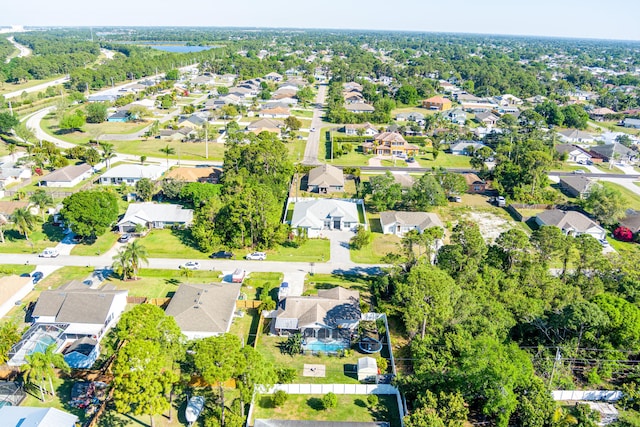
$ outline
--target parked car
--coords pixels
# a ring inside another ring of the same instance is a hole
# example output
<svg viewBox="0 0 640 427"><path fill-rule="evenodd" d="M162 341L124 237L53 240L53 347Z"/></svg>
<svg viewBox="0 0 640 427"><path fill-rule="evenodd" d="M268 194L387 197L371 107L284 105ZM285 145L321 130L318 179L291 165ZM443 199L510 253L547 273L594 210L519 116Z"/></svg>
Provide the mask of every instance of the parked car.
<svg viewBox="0 0 640 427"><path fill-rule="evenodd" d="M59 256L59 252L54 248L45 248L42 253L39 254L40 257L49 258L54 258Z"/></svg>
<svg viewBox="0 0 640 427"><path fill-rule="evenodd" d="M210 256L210 258L226 259L230 259L234 257L234 254L230 252L226 251L217 251L219 252L212 253Z"/></svg>
<svg viewBox="0 0 640 427"><path fill-rule="evenodd" d="M585 174L585 171L581 169L577 169L579 170L573 170L573 172L571 173L576 174Z"/></svg>
<svg viewBox="0 0 640 427"><path fill-rule="evenodd" d="M123 234L122 234L118 240L118 242L122 243L126 243L127 242L131 239L131 235L127 233Z"/></svg>
<svg viewBox="0 0 640 427"><path fill-rule="evenodd" d="M243 269L241 269L240 268L235 270L232 274L232 283L242 283L246 275L246 271Z"/></svg>
<svg viewBox="0 0 640 427"><path fill-rule="evenodd" d="M452 196L447 199L451 202L456 202L458 203L462 201L461 197L459 196Z"/></svg>
<svg viewBox="0 0 640 427"><path fill-rule="evenodd" d="M413 163L415 162L415 158L414 157L410 157L405 161L408 163Z"/></svg>
<svg viewBox="0 0 640 427"><path fill-rule="evenodd" d="M266 258L266 253L262 252L253 252L253 253L246 255L246 259L249 260L265 260Z"/></svg>
<svg viewBox="0 0 640 427"><path fill-rule="evenodd" d="M282 282L279 288L278 293L278 301L282 301L283 300L288 296L289 290L289 286L288 282Z"/></svg>
<svg viewBox="0 0 640 427"><path fill-rule="evenodd" d="M45 275L41 272L39 271L35 271L31 276L33 279L33 283L35 284L39 282L43 277Z"/></svg>
<svg viewBox="0 0 640 427"><path fill-rule="evenodd" d="M496 202L497 206L501 207L505 207L506 205L506 201L504 197L503 196L499 196L496 198Z"/></svg>
<svg viewBox="0 0 640 427"><path fill-rule="evenodd" d="M200 266L199 262L195 261L189 261L179 266L184 269L197 270L201 267Z"/></svg>
<svg viewBox="0 0 640 427"><path fill-rule="evenodd" d="M599 241L602 246L605 247L609 247L610 245L610 243L605 239L600 239Z"/></svg>
<svg viewBox="0 0 640 427"><path fill-rule="evenodd" d="M315 132L316 130L313 126L310 130L310 132Z"/></svg>

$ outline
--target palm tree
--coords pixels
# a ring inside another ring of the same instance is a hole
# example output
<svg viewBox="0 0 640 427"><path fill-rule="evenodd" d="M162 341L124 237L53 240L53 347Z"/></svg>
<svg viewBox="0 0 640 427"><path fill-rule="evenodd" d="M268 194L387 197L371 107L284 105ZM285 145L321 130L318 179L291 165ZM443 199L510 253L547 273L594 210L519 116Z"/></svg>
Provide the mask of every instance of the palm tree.
<svg viewBox="0 0 640 427"><path fill-rule="evenodd" d="M175 154L175 149L171 147L167 144L166 147L160 149L160 151L166 154L167 168L169 167L169 155L171 155Z"/></svg>
<svg viewBox="0 0 640 427"><path fill-rule="evenodd" d="M62 369L65 373L69 371L69 367L62 354L56 352L56 344L51 344L46 349L44 353L40 352L34 353L26 357L27 364L23 365L21 369L24 373L25 381L33 383L37 382L41 392L42 399L44 402L44 388L43 383L48 380L52 396L56 394L53 385L53 378L56 374L54 368Z"/></svg>
<svg viewBox="0 0 640 427"><path fill-rule="evenodd" d="M129 260L132 271L135 279L137 279L137 273L141 263L148 264L148 253L145 247L136 240L126 246L125 253Z"/></svg>
<svg viewBox="0 0 640 427"><path fill-rule="evenodd" d="M103 159L105 160L108 170L110 167L110 159L114 157L115 157L114 147L113 144L108 143L104 142L100 142L99 144L102 149L103 153Z"/></svg>
<svg viewBox="0 0 640 427"><path fill-rule="evenodd" d="M112 265L113 270L118 274L121 275L123 281L127 280L129 276L131 270L131 266L126 253L126 248L121 248L118 252L113 258L114 261Z"/></svg>
<svg viewBox="0 0 640 427"><path fill-rule="evenodd" d="M22 234L24 234L26 240L29 240L28 233L32 231L35 225L36 221L35 217L28 208L19 208L14 211L12 216L13 222Z"/></svg>
<svg viewBox="0 0 640 427"><path fill-rule="evenodd" d="M186 268L181 265L179 268L180 270L180 274L187 279L187 280L193 276L193 270Z"/></svg>
<svg viewBox="0 0 640 427"><path fill-rule="evenodd" d="M42 218L44 222L45 216L44 218L45 212L45 207L52 204L53 202L51 195L42 189L38 189L30 196L30 201L39 207L42 212Z"/></svg>

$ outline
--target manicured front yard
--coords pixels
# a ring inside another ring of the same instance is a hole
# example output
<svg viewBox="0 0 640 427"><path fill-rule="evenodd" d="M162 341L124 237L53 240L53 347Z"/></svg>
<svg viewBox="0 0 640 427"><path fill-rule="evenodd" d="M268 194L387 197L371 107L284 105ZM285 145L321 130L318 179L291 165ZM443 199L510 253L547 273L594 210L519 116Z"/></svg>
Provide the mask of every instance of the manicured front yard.
<svg viewBox="0 0 640 427"><path fill-rule="evenodd" d="M111 249L114 245L118 239L118 235L114 233L108 232L98 237L93 243L89 244L85 242L78 244L71 250L71 255L90 256L98 255L103 254Z"/></svg>
<svg viewBox="0 0 640 427"><path fill-rule="evenodd" d="M0 244L0 253L15 253L30 254L42 252L45 248L54 247L62 240L63 236L62 229L47 223L42 224L38 223L35 230L29 234L29 240L25 239L24 235L20 234L18 230L10 226L4 231L5 238L5 242Z"/></svg>
<svg viewBox="0 0 640 427"><path fill-rule="evenodd" d="M139 156L144 155L154 157L166 158L166 155L159 150L168 146L174 149L176 154L169 156L171 159L194 160L205 160L205 146L204 142L189 142L169 141L152 138L147 140L125 141L108 141L114 145L114 150L119 153L128 154ZM209 142L208 147L208 160L215 161L222 161L224 156L225 146L223 143L213 142Z"/></svg>
<svg viewBox="0 0 640 427"><path fill-rule="evenodd" d="M623 199L625 203L625 208L631 208L635 210L640 210L640 195L618 184L610 182L604 181L599 181L605 188L614 189L618 191L622 194Z"/></svg>
<svg viewBox="0 0 640 427"><path fill-rule="evenodd" d="M378 264L382 262L382 258L389 253L392 252L398 253L400 238L394 235L384 235L380 233L373 233L373 238L371 243L362 249L358 250L352 249L350 250L351 256L351 260L356 263L373 264Z"/></svg>
<svg viewBox="0 0 640 427"><path fill-rule="evenodd" d="M460 168L469 169L471 168L469 156L454 155L448 153L440 152L435 161L431 153L418 155L416 158L420 164L421 167L426 168L436 167L453 168Z"/></svg>
<svg viewBox="0 0 640 427"><path fill-rule="evenodd" d="M279 246L273 250L267 251L267 259L271 261L311 262L321 262L328 261L330 257L330 241L326 239L309 239L298 247Z"/></svg>
<svg viewBox="0 0 640 427"><path fill-rule="evenodd" d="M220 282L222 273L219 271L208 271L202 270L190 271L190 277L184 276L180 271L174 270L148 269L141 269L138 273L138 279L123 281L119 278L115 276L108 278L106 282L115 285L117 289L124 289L128 290L130 296L143 296L149 298L164 298L172 296L181 283L187 283L202 284Z"/></svg>
<svg viewBox="0 0 640 427"><path fill-rule="evenodd" d="M276 419L299 420L330 421L345 422L345 421L360 422L388 421L392 427L400 427L400 421L396 398L392 395L379 395L379 404L375 407L370 407L367 403L367 395L337 395L338 401L337 407L325 410L322 405L322 395L289 395L285 404L277 408L272 404L272 395L258 395L256 401L254 419ZM249 420L251 425L253 420Z"/></svg>
<svg viewBox="0 0 640 427"><path fill-rule="evenodd" d="M195 248L195 244L190 240L190 236L188 230L154 229L149 232L145 237L139 239L141 244L146 248L150 258L191 258L202 259L207 258L209 254L201 252Z"/></svg>

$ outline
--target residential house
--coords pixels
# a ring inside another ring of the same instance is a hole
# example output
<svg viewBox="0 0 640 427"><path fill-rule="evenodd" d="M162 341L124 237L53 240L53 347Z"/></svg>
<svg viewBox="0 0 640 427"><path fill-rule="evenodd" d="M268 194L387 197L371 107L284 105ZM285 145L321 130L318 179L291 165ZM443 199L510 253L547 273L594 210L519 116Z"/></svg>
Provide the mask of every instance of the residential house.
<svg viewBox="0 0 640 427"><path fill-rule="evenodd" d="M564 234L576 237L582 234L588 234L599 240L606 239L606 230L594 221L581 213L574 211L564 211L557 209L551 209L538 214L535 218L536 223L540 226L548 225L560 228Z"/></svg>
<svg viewBox="0 0 640 427"><path fill-rule="evenodd" d="M235 94L229 93L229 94L221 96L218 97L218 101L222 102L224 106L225 105L241 105L249 103L244 98L239 96Z"/></svg>
<svg viewBox="0 0 640 427"><path fill-rule="evenodd" d="M371 113L375 112L375 108L372 105L360 102L356 103L353 103L345 105L346 110L353 113Z"/></svg>
<svg viewBox="0 0 640 427"><path fill-rule="evenodd" d="M89 164L84 163L77 165L70 165L56 170L44 176L40 181L39 185L49 187L63 187L67 188L75 186L91 176L93 172L93 168Z"/></svg>
<svg viewBox="0 0 640 427"><path fill-rule="evenodd" d="M348 93L344 94L344 99L347 104L361 103L365 102L365 98L363 96L360 92L353 91Z"/></svg>
<svg viewBox="0 0 640 427"><path fill-rule="evenodd" d="M103 185L119 185L123 183L127 185L132 186L141 179L146 178L152 180L158 180L166 170L166 167L158 165L121 164L108 170L100 176L99 182Z"/></svg>
<svg viewBox="0 0 640 427"><path fill-rule="evenodd" d="M309 171L308 178L307 191L320 193L321 194L325 194L344 191L344 177L342 169L326 164L314 168Z"/></svg>
<svg viewBox="0 0 640 427"><path fill-rule="evenodd" d="M471 153L487 146L482 143L474 141L458 141L450 145L450 150L453 155L463 155L467 156L471 154Z"/></svg>
<svg viewBox="0 0 640 427"><path fill-rule="evenodd" d="M346 135L351 136L358 136L358 129L363 129L363 136L374 136L378 134L378 129L368 122L362 124L350 124L346 125L343 129Z"/></svg>
<svg viewBox="0 0 640 427"><path fill-rule="evenodd" d="M564 155L566 153L567 157L567 161L572 162L583 164L587 164L591 160L592 156L586 151L578 146L571 144L558 144L555 148L560 155Z"/></svg>
<svg viewBox="0 0 640 427"><path fill-rule="evenodd" d="M89 95L87 98L87 102L91 103L94 102L107 102L111 103L117 100L118 99L118 95L114 94L107 94L99 95L95 94L97 95Z"/></svg>
<svg viewBox="0 0 640 427"><path fill-rule="evenodd" d="M541 104L548 100L548 98L544 96L540 95L536 95L525 99L527 100L526 101L530 103L530 104L537 105Z"/></svg>
<svg viewBox="0 0 640 427"><path fill-rule="evenodd" d="M264 118L249 124L246 129L251 132L258 134L264 131L273 132L279 134L281 129L284 125L284 123L282 120L266 118Z"/></svg>
<svg viewBox="0 0 640 427"><path fill-rule="evenodd" d="M240 295L241 283L213 283L211 284L181 284L171 299L165 313L174 318L182 333L190 340L220 335L229 332L236 309L236 302Z"/></svg>
<svg viewBox="0 0 640 427"><path fill-rule="evenodd" d="M84 337L75 341L62 350L62 353L65 361L72 369L89 369L93 366L100 354L100 348L98 340L88 337Z"/></svg>
<svg viewBox="0 0 640 427"><path fill-rule="evenodd" d="M24 209L30 206L30 202L25 200L13 200L11 201L0 201L0 215L6 218L10 218L12 216L16 209Z"/></svg>
<svg viewBox="0 0 640 427"><path fill-rule="evenodd" d="M288 89L278 89L278 90L272 93L271 96L271 100L279 101L282 102L286 102L283 100L293 99L297 99L294 97L298 94L296 90Z"/></svg>
<svg viewBox="0 0 640 427"><path fill-rule="evenodd" d="M422 107L431 110L436 110L441 111L448 110L452 108L452 102L448 99L441 96L434 96L422 101Z"/></svg>
<svg viewBox="0 0 640 427"><path fill-rule="evenodd" d="M374 136L374 142L365 143L362 145L364 153L373 153L377 155L407 157L411 157L417 154L419 147L415 145L408 144L402 135L397 132L383 132Z"/></svg>
<svg viewBox="0 0 640 427"><path fill-rule="evenodd" d="M277 107L267 108L261 110L258 114L259 117L264 118L288 118L291 114L289 108Z"/></svg>
<svg viewBox="0 0 640 427"><path fill-rule="evenodd" d="M521 105L523 104L523 100L513 95L509 94L503 94L505 95L495 96L493 99L498 105L503 106L508 106Z"/></svg>
<svg viewBox="0 0 640 427"><path fill-rule="evenodd" d="M129 205L126 212L120 221L116 225L120 233L126 233L135 231L136 227L140 225L149 229L153 228L158 229L176 225L187 227L190 226L193 220L193 210L184 208L180 205L174 204L160 204L152 202L146 202L142 203L133 203Z"/></svg>
<svg viewBox="0 0 640 427"><path fill-rule="evenodd" d="M178 122L179 127L187 127L194 130L201 129L206 122L207 124L207 118L200 116L202 115L194 114L187 117L182 117Z"/></svg>
<svg viewBox="0 0 640 427"><path fill-rule="evenodd" d="M316 296L290 296L284 299L283 303L276 311L275 318L272 322L273 333L284 336L300 333L307 343L315 340L332 339L337 340L341 339L350 340L350 334L357 329L361 316L359 292L339 287L328 289L319 289Z"/></svg>
<svg viewBox="0 0 640 427"><path fill-rule="evenodd" d="M615 162L632 163L636 161L637 153L622 144L618 142L615 142L610 144L600 145L592 147L590 153L592 155L597 154L606 162L614 161Z"/></svg>
<svg viewBox="0 0 640 427"><path fill-rule="evenodd" d="M443 92L448 93L452 93L459 90L459 88L453 84L449 82L444 80L440 80L438 83Z"/></svg>
<svg viewBox="0 0 640 427"><path fill-rule="evenodd" d="M490 112L482 112L477 114L476 113L475 120L479 123L484 125L487 127L492 127L496 125L499 119L500 118Z"/></svg>
<svg viewBox="0 0 640 427"><path fill-rule="evenodd" d="M628 209L624 218L620 220L620 226L628 228L636 235L640 231L640 212L637 212L631 209Z"/></svg>
<svg viewBox="0 0 640 427"><path fill-rule="evenodd" d="M107 119L108 122L116 122L125 123L129 121L130 119L130 113L126 110L119 110L114 113L110 115Z"/></svg>
<svg viewBox="0 0 640 427"><path fill-rule="evenodd" d="M391 172L394 179L394 182L398 184L402 187L403 191L407 190L413 186L415 182L415 178L407 173L401 172Z"/></svg>
<svg viewBox="0 0 640 427"><path fill-rule="evenodd" d="M362 92L363 88L362 85L356 82L348 82L343 84L344 91L347 92L355 91Z"/></svg>
<svg viewBox="0 0 640 427"><path fill-rule="evenodd" d="M198 86L202 85L207 86L211 86L215 84L215 77L208 75L201 75L193 78L189 81L194 85Z"/></svg>
<svg viewBox="0 0 640 427"><path fill-rule="evenodd" d="M184 141L191 138L196 136L198 132L194 128L184 126L178 129L164 129L160 130L159 137L161 140L176 141Z"/></svg>
<svg viewBox="0 0 640 427"><path fill-rule="evenodd" d="M473 173L465 173L463 175L465 179L467 186L467 193L472 194L481 194L486 191L487 183L483 180Z"/></svg>
<svg viewBox="0 0 640 427"><path fill-rule="evenodd" d="M498 108L496 104L489 102L461 102L461 107L464 111L472 113L477 114L485 112L490 112Z"/></svg>
<svg viewBox="0 0 640 427"><path fill-rule="evenodd" d="M408 231L415 230L422 234L427 228L438 227L445 229L438 215L434 213L420 212L390 211L380 212L380 222L383 234L394 234L399 237L403 237Z"/></svg>
<svg viewBox="0 0 640 427"><path fill-rule="evenodd" d="M8 186L16 182L21 182L24 180L30 179L32 176L31 168L27 166L19 166L12 162L5 162L0 164L0 189L6 188Z"/></svg>
<svg viewBox="0 0 640 427"><path fill-rule="evenodd" d="M591 179L584 176L578 175L571 176L560 177L559 184L561 190L571 197L575 197L581 199L586 199L589 195L592 188L595 183Z"/></svg>
<svg viewBox="0 0 640 427"><path fill-rule="evenodd" d="M627 128L631 128L640 129L640 119L630 118L626 118L622 121L622 125Z"/></svg>
<svg viewBox="0 0 640 427"><path fill-rule="evenodd" d="M596 108L589 111L589 117L594 120L597 121L604 121L608 119L612 116L617 114L616 112L608 108L604 107L602 108Z"/></svg>
<svg viewBox="0 0 640 427"><path fill-rule="evenodd" d="M166 179L173 179L185 182L196 182L216 184L219 183L220 177L222 173L222 169L215 167L208 167L182 167L172 168L165 176Z"/></svg>
<svg viewBox="0 0 640 427"><path fill-rule="evenodd" d="M460 103L485 103L489 101L484 98L481 98L463 91L462 92L458 92L454 94L455 99ZM493 105L497 106L497 104L493 103L492 102Z"/></svg>
<svg viewBox="0 0 640 427"><path fill-rule="evenodd" d="M32 407L5 405L0 408L0 420L2 420L2 424L8 427L75 427L79 421L78 416L60 410L55 408L39 407Z"/></svg>
<svg viewBox="0 0 640 427"><path fill-rule="evenodd" d="M567 143L591 143L595 141L595 137L590 133L575 129L570 129L558 132L557 132L559 136L561 141Z"/></svg>
<svg viewBox="0 0 640 427"><path fill-rule="evenodd" d="M463 109L457 108L447 112L444 117L451 122L460 125L464 125L466 122L467 117L467 113L462 110Z"/></svg>
<svg viewBox="0 0 640 427"><path fill-rule="evenodd" d="M366 224L360 222L360 218L364 211L362 201L356 201L348 199L313 199L307 200L297 201L294 206L293 215L290 224L293 229L305 229L307 237L314 238L318 237L326 230L341 230L354 231L358 225L366 226Z"/></svg>
<svg viewBox="0 0 640 427"><path fill-rule="evenodd" d="M283 76L280 74L275 72L271 72L265 76L265 79L271 81L275 82L279 82L283 80Z"/></svg>

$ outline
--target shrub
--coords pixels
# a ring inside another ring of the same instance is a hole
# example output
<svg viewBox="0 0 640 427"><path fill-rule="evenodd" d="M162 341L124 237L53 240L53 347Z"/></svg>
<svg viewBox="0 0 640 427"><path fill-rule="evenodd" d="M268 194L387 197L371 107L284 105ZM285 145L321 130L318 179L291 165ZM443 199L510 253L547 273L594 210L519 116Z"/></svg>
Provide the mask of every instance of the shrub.
<svg viewBox="0 0 640 427"><path fill-rule="evenodd" d="M387 359L379 355L376 359L377 365L379 372L383 374L387 372L388 367L388 363Z"/></svg>
<svg viewBox="0 0 640 427"><path fill-rule="evenodd" d="M325 410L337 407L338 400L336 395L332 392L328 393L322 397L322 403L323 407Z"/></svg>
<svg viewBox="0 0 640 427"><path fill-rule="evenodd" d="M273 394L272 399L273 403L275 407L279 407L283 405L286 401L288 399L288 395L285 391L281 390L278 390Z"/></svg>
<svg viewBox="0 0 640 427"><path fill-rule="evenodd" d="M613 234L616 239L622 241L627 242L631 242L633 239L633 232L628 228L623 226L619 226L621 227L616 228Z"/></svg>
<svg viewBox="0 0 640 427"><path fill-rule="evenodd" d="M377 395L371 394L367 396L367 402L370 407L375 407L378 405L379 401L379 399Z"/></svg>
<svg viewBox="0 0 640 427"><path fill-rule="evenodd" d="M297 373L295 369L291 368L282 368L277 371L278 383L282 384L286 384L291 383L297 378Z"/></svg>

